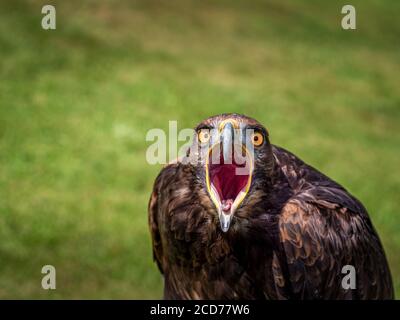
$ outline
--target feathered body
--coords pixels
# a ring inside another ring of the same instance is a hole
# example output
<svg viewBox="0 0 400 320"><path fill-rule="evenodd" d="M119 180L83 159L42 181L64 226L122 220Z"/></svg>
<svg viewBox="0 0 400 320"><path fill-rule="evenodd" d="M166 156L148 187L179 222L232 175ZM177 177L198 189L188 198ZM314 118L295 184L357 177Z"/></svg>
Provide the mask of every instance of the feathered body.
<svg viewBox="0 0 400 320"><path fill-rule="evenodd" d="M286 150L269 143L267 131L256 120L235 114L228 114L210 118L204 122L208 127L215 126L225 119L235 119L241 127L250 125L263 133L266 139L260 149L256 151L250 189L234 213L229 230L225 232L220 229L218 211L207 190L204 163L193 165L179 161L164 168L156 179L149 205L149 223L152 237L154 257L164 277L165 286L164 295L167 299L393 299L393 287L389 269L382 246L363 205L342 187ZM342 285L342 267L350 264L356 269L356 289L344 289Z"/></svg>

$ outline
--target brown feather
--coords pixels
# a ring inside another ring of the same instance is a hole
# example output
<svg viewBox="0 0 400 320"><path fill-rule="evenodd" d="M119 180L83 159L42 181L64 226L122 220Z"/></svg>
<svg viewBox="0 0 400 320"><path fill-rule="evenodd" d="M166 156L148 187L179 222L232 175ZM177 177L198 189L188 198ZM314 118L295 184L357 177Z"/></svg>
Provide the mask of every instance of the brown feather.
<svg viewBox="0 0 400 320"><path fill-rule="evenodd" d="M258 153L250 191L235 214L231 227L226 234L220 230L217 211L207 192L204 181L204 168L200 165L193 165L179 160L165 167L156 179L149 203L149 225L152 238L154 258L164 276L165 285L164 296L168 299L393 299L393 287L390 272L382 246L363 205L339 185L286 150L272 145L267 141L264 148ZM344 290L341 286L341 268L348 263L356 268L357 289ZM254 119L238 115L220 115L206 120L200 126L215 126L218 122L230 117L247 124L265 129ZM187 157L198 156L188 153Z"/></svg>

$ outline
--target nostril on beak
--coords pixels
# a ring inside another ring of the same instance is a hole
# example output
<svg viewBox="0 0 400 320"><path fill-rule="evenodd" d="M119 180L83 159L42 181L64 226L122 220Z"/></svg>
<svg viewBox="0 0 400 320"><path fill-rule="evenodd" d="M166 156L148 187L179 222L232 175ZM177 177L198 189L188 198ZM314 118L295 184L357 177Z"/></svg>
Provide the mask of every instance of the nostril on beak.
<svg viewBox="0 0 400 320"><path fill-rule="evenodd" d="M225 164L230 164L232 163L232 159L234 136L234 128L232 124L233 123L227 122L222 130L221 135L221 142L222 146L223 158Z"/></svg>

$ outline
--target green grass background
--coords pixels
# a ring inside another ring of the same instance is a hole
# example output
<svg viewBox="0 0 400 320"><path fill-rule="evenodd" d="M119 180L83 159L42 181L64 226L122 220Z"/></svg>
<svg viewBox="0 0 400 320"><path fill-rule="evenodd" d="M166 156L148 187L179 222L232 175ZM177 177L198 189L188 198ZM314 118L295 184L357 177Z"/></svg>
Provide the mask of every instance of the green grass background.
<svg viewBox="0 0 400 320"><path fill-rule="evenodd" d="M162 279L152 260L150 240L147 225L147 201L160 166L149 166L145 159L146 148L145 133L152 128L168 129L168 120L177 120L180 128L192 127L203 118L223 112L240 112L256 118L269 128L272 142L288 149L342 184L365 204L384 244L390 264L398 298L400 294L400 176L399 172L400 120L400 1L354 0L350 2L357 8L357 31L341 30L341 7L349 1L291 1L287 0L255 1L58 1L0 1L0 298L162 298ZM52 31L41 30L41 6L50 3L57 8L57 29ZM41 289L41 269L47 263L57 268L57 290L47 291Z"/></svg>

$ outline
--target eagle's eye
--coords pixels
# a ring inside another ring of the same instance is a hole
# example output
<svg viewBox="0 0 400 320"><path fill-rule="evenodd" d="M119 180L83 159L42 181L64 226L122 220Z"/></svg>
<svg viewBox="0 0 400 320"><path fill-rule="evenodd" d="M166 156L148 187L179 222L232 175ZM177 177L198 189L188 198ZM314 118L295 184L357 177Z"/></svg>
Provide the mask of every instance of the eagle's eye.
<svg viewBox="0 0 400 320"><path fill-rule="evenodd" d="M199 142L203 144L208 142L210 138L210 135L209 130L203 130L205 129L198 131L198 138Z"/></svg>
<svg viewBox="0 0 400 320"><path fill-rule="evenodd" d="M254 146L260 146L263 142L264 138L262 134L259 132L254 132L251 136L251 141Z"/></svg>

